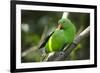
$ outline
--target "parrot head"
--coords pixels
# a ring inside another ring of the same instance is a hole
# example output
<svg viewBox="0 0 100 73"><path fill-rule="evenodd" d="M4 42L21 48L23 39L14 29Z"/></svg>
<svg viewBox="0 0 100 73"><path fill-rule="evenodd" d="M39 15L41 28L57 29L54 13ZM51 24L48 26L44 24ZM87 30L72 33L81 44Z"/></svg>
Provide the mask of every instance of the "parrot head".
<svg viewBox="0 0 100 73"><path fill-rule="evenodd" d="M68 28L68 27L70 24L70 20L65 18L61 19L58 21L58 29L64 29Z"/></svg>

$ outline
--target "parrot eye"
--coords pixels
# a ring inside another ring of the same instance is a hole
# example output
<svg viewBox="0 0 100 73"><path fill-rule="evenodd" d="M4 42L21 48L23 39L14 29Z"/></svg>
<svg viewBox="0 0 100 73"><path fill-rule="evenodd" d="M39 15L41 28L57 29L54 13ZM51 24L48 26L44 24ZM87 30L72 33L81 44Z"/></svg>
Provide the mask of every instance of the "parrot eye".
<svg viewBox="0 0 100 73"><path fill-rule="evenodd" d="M61 22L64 23L65 23L65 21Z"/></svg>

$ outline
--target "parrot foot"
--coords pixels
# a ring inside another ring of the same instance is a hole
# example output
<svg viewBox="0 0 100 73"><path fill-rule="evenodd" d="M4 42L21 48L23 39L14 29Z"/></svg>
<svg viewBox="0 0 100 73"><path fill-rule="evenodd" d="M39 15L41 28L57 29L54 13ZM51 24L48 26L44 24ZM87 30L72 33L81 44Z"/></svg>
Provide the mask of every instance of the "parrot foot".
<svg viewBox="0 0 100 73"><path fill-rule="evenodd" d="M59 56L61 56L65 54L63 51L61 52L59 52Z"/></svg>

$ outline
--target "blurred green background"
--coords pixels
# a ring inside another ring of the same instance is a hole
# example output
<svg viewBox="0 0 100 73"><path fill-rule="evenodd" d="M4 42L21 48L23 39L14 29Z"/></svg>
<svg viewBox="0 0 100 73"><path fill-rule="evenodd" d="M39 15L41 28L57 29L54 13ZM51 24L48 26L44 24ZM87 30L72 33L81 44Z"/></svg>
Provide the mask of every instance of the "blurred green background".
<svg viewBox="0 0 100 73"><path fill-rule="evenodd" d="M21 62L39 62L43 57L43 51L37 49L38 46L41 41L42 40L43 40L46 35L47 35L52 31L56 29L58 21L62 16L63 12L59 12L47 11L37 11L25 10L21 10L21 54L22 54L21 58ZM85 40L81 41L76 48L72 52L68 58L68 60L82 60L89 59L90 57L90 36L88 36ZM73 22L77 29L77 31L76 36L87 27L90 25L90 14L88 13L81 13L69 12L68 18L72 21L72 24Z"/></svg>

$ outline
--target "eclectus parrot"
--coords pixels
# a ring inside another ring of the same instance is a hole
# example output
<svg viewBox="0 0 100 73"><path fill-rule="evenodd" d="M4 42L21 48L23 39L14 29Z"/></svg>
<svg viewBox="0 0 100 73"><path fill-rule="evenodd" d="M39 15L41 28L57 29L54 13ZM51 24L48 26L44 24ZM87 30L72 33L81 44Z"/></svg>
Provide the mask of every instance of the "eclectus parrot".
<svg viewBox="0 0 100 73"><path fill-rule="evenodd" d="M70 44L71 44L74 38L76 33L76 29L73 23L67 18L61 18L58 22L58 26L56 30L50 35L45 45L45 49L46 53L54 52L63 51L64 46Z"/></svg>

